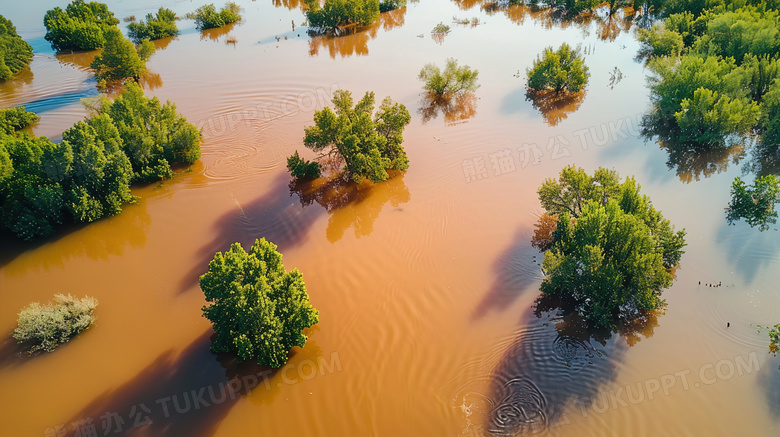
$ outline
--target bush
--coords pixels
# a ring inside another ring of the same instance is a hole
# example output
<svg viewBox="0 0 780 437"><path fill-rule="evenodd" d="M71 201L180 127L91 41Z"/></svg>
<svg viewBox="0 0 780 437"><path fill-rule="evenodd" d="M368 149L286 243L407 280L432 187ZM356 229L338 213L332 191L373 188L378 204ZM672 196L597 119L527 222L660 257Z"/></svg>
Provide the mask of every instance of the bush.
<svg viewBox="0 0 780 437"><path fill-rule="evenodd" d="M175 104L161 105L158 99L147 99L139 85L129 82L126 90L112 102L105 98L97 113L85 122L80 122L63 133L63 141L56 144L45 138L38 138L23 133L15 135L0 134L0 224L21 239L30 240L51 235L57 226L67 222L86 223L120 213L124 204L134 200L129 188L132 181L148 181L174 176L170 165L176 162L190 164L200 157L200 132L176 111Z"/></svg>
<svg viewBox="0 0 780 437"><path fill-rule="evenodd" d="M45 39L50 42L53 48L58 51L67 50L93 50L103 47L105 43L104 31L116 26L119 22L105 4L94 2L86 3L82 0L75 0L66 7L65 11L58 7L47 12L44 19L44 24L47 30Z"/></svg>
<svg viewBox="0 0 780 437"><path fill-rule="evenodd" d="M146 22L142 21L137 23L133 22L128 25L129 33L129 37L137 43L139 43L143 40L155 40L177 35L179 31L176 22L176 15L172 10L161 7L155 17L152 13L146 15Z"/></svg>
<svg viewBox="0 0 780 437"><path fill-rule="evenodd" d="M423 88L438 95L452 94L463 92L473 92L480 86L476 84L478 76L478 70L471 70L469 66L458 66L457 60L450 58L446 62L446 66L443 73L436 64L427 64L420 72L418 78L426 83Z"/></svg>
<svg viewBox="0 0 780 437"><path fill-rule="evenodd" d="M70 295L56 294L53 302L46 305L34 303L19 313L18 318L18 326L13 333L13 337L21 344L28 344L30 354L40 351L50 352L91 326L95 321L94 310L98 304L96 299L89 297L78 299Z"/></svg>
<svg viewBox="0 0 780 437"><path fill-rule="evenodd" d="M207 272L201 276L199 282L209 305L203 307L203 315L212 322L216 337L210 349L216 353L236 353L240 360L256 359L258 364L279 368L287 362L290 349L295 346L304 347L307 337L301 332L319 322L318 311L311 305L301 273L296 269L286 272L282 263L282 256L277 250L277 246L263 238L255 241L248 254L239 243L234 243L226 253L218 252L210 263Z"/></svg>
<svg viewBox="0 0 780 437"><path fill-rule="evenodd" d="M550 90L559 93L574 93L582 91L587 83L590 76L588 68L578 50L574 50L565 43L556 51L551 47L545 49L544 53L533 62L533 66L527 70L529 89L536 92Z"/></svg>
<svg viewBox="0 0 780 437"><path fill-rule="evenodd" d="M0 15L0 81L9 79L29 65L33 56L32 47L20 37L11 21Z"/></svg>
<svg viewBox="0 0 780 437"><path fill-rule="evenodd" d="M365 26L372 24L379 18L380 12L380 7L379 0L325 0L324 4L321 8L318 0L305 0L308 7L306 14L310 27L320 29L326 31L335 31L339 28L352 25Z"/></svg>
<svg viewBox="0 0 780 437"><path fill-rule="evenodd" d="M25 106L5 109L0 109L0 134L4 134L11 135L18 131L27 127L38 121L40 117L34 113L26 111Z"/></svg>
<svg viewBox="0 0 780 437"><path fill-rule="evenodd" d="M652 205L650 199L639 193L639 186L631 177L621 184L616 172L599 168L591 178L581 169L567 167L561 173L559 182L548 178L538 191L540 200L547 213L537 226L533 245L546 252L542 266L545 276L541 288L543 293L570 300L584 319L596 327L612 326L639 316L644 312L657 309L665 303L660 297L663 289L671 286L683 252L685 231L674 232L674 228ZM557 228L553 232L548 229L553 225Z"/></svg>
<svg viewBox="0 0 780 437"><path fill-rule="evenodd" d="M146 41L137 48L133 43L126 39L118 28L110 28L104 33L105 39L105 46L101 54L96 56L91 64L91 68L95 70L97 79L100 80L120 80L128 78L139 79L146 71L145 59L141 56L142 54L147 59L150 55L149 50L154 51L154 47L150 42Z"/></svg>
<svg viewBox="0 0 780 437"><path fill-rule="evenodd" d="M311 179L320 177L321 173L321 168L319 163L315 161L308 161L300 157L297 151L287 159L287 168L293 178L307 178Z"/></svg>
<svg viewBox="0 0 780 437"><path fill-rule="evenodd" d="M437 35L445 34L449 32L450 32L450 26L440 23L435 26L431 32L432 34Z"/></svg>
<svg viewBox="0 0 780 437"><path fill-rule="evenodd" d="M407 0L385 0L380 2L379 6L380 12L386 12L394 10L399 9L406 6Z"/></svg>
<svg viewBox="0 0 780 437"><path fill-rule="evenodd" d="M355 181L359 183L366 179L376 182L383 181L388 178L387 170L406 170L408 166L408 158L402 146L403 141L402 132L412 118L404 105L392 102L389 97L384 99L377 113L372 120L375 103L374 92L368 92L354 107L351 92L340 90L335 92L332 101L335 107L335 113L328 107L314 113L315 125L305 129L304 145L315 151L325 151L330 156L344 159L347 174Z"/></svg>
<svg viewBox="0 0 780 437"><path fill-rule="evenodd" d="M203 5L193 13L187 16L194 17L197 29L203 30L221 27L241 20L241 7L232 2L228 2L218 13L214 4Z"/></svg>
<svg viewBox="0 0 780 437"><path fill-rule="evenodd" d="M201 135L199 130L176 111L176 106L169 101L163 106L157 98L146 98L140 85L131 82L127 84L125 91L112 102L107 99L103 99L99 113L109 116L117 130L122 150L130 159L134 174L134 180L149 182L174 175L170 166L174 163L193 164L201 155L200 147Z"/></svg>

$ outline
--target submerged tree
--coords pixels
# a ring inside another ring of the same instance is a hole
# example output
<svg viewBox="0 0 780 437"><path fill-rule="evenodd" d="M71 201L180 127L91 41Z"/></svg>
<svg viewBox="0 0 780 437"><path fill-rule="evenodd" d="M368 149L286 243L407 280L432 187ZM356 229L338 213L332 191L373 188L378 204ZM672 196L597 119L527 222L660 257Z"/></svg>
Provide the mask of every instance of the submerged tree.
<svg viewBox="0 0 780 437"><path fill-rule="evenodd" d="M91 65L96 72L96 77L100 80L119 80L131 78L136 80L146 73L145 61L154 51L154 45L146 39L137 47L123 36L118 28L110 28L105 33L105 46L101 54L96 56Z"/></svg>
<svg viewBox="0 0 780 437"><path fill-rule="evenodd" d="M114 28L119 22L104 3L92 2L86 3L82 0L75 0L68 5L64 11L59 7L49 10L44 17L44 24L47 30L45 39L50 42L53 48L58 51L69 50L93 50L103 47L105 40L104 33L109 29Z"/></svg>
<svg viewBox="0 0 780 437"><path fill-rule="evenodd" d="M778 215L775 209L775 204L780 202L780 180L774 175L766 175L756 179L753 185L748 185L738 177L733 181L731 192L731 202L726 213L729 225L743 218L751 227L758 226L761 231L768 230L770 225L776 223Z"/></svg>
<svg viewBox="0 0 780 437"><path fill-rule="evenodd" d="M431 63L425 65L418 75L419 79L425 82L424 89L440 96L450 94L462 93L475 91L480 86L477 84L478 74L478 70L473 70L467 65L459 66L457 60L449 57L446 61L446 65L443 71L436 65Z"/></svg>
<svg viewBox="0 0 780 437"><path fill-rule="evenodd" d="M306 0L307 7L306 14L310 26L321 31L334 32L341 28L355 25L360 26L366 26L375 22L380 17L380 5L379 0L325 0L324 5L320 6L319 0Z"/></svg>
<svg viewBox="0 0 780 437"><path fill-rule="evenodd" d="M94 311L98 303L96 299L89 297L78 299L70 295L56 294L53 303L42 305L36 302L21 311L18 316L18 326L13 333L13 337L21 344L29 345L29 353L32 354L39 351L51 352L60 345L65 343L92 325L95 321Z"/></svg>
<svg viewBox="0 0 780 437"><path fill-rule="evenodd" d="M32 59L33 55L32 47L20 37L11 21L0 15L0 81L9 79L29 65Z"/></svg>
<svg viewBox="0 0 780 437"><path fill-rule="evenodd" d="M550 47L546 48L541 56L534 61L532 67L527 70L528 80L528 88L534 92L553 91L557 94L566 93L576 93L583 90L590 76L589 70L578 50L574 50L564 42L557 51Z"/></svg>
<svg viewBox="0 0 780 437"><path fill-rule="evenodd" d="M282 263L282 256L277 250L277 246L263 239L256 240L248 253L236 242L225 254L218 252L210 263L208 271L200 277L200 284L209 305L203 307L203 315L212 322L216 337L210 349L216 353L235 353L242 360L256 359L258 364L279 368L287 362L290 349L295 346L304 347L307 338L302 331L318 323L318 311L311 305L301 273L296 269L286 272Z"/></svg>
<svg viewBox="0 0 780 437"><path fill-rule="evenodd" d="M376 183L388 179L388 170L407 170L409 163L403 147L403 131L412 118L403 104L395 103L388 97L384 99L378 110L374 115L375 98L373 92L367 92L363 98L353 106L353 100L350 91L339 90L334 93L332 101L336 112L329 107L314 113L315 125L305 129L304 146L335 159L343 159L346 173L353 180L359 183L366 179Z"/></svg>
<svg viewBox="0 0 780 437"><path fill-rule="evenodd" d="M145 22L141 21L137 23L133 22L128 25L129 33L129 37L138 43L144 40L155 40L177 35L179 33L176 21L176 14L171 10L166 8L160 7L156 15L151 14L147 14Z"/></svg>
<svg viewBox="0 0 780 437"><path fill-rule="evenodd" d="M197 29L204 30L222 27L241 20L241 7L233 2L229 2L218 12L214 4L210 4L202 6L193 13L188 14L188 18L194 18Z"/></svg>
<svg viewBox="0 0 780 437"><path fill-rule="evenodd" d="M663 290L671 285L685 245L685 231L675 232L673 227L652 205L648 197L640 194L638 185L631 177L621 184L617 172L600 169L591 177L581 169L568 167L560 174L560 181L549 179L539 189L540 200L548 215L543 215L534 237L534 246L546 252L543 264L545 278L542 283L542 293L571 300L583 318L595 327L611 326L639 316L644 312L660 308L664 303L660 296ZM548 230L554 221L557 228L553 231Z"/></svg>

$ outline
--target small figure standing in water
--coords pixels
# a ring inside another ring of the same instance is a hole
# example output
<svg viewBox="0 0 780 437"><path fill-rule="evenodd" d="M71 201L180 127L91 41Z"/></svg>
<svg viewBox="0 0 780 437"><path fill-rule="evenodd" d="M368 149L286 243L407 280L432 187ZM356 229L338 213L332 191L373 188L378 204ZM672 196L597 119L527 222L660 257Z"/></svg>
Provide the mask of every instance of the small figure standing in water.
<svg viewBox="0 0 780 437"><path fill-rule="evenodd" d="M727 322L727 328L730 327L730 322Z"/></svg>

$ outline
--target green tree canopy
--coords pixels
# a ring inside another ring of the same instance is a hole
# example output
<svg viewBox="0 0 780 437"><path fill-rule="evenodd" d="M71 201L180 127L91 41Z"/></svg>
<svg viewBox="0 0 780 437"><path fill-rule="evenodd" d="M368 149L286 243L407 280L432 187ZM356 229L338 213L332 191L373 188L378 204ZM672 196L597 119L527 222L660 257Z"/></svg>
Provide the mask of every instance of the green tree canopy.
<svg viewBox="0 0 780 437"><path fill-rule="evenodd" d="M733 181L731 192L731 201L727 213L727 219L730 224L743 219L752 227L758 226L763 231L769 229L770 224L776 224L778 215L775 209L775 204L780 201L780 180L774 175L765 175L757 178L752 185L748 185L738 177Z"/></svg>
<svg viewBox="0 0 780 437"><path fill-rule="evenodd" d="M61 142L56 144L48 140L17 132L0 132L0 224L20 238L30 240L51 235L59 225L70 222L87 223L122 212L123 205L134 200L129 188L132 181L149 181L172 176L171 163L193 163L200 155L200 132L176 111L175 104L161 105L158 99L146 99L140 86L129 82L126 90L112 102L106 98L95 115L65 131ZM15 129L22 123L26 123L30 117L14 113L8 118L7 130ZM7 129L2 124L4 110L0 115L0 128Z"/></svg>
<svg viewBox="0 0 780 437"><path fill-rule="evenodd" d="M16 132L29 126L38 121L41 118L34 113L26 111L25 106L20 107L0 109L0 134L12 135Z"/></svg>
<svg viewBox="0 0 780 437"><path fill-rule="evenodd" d="M349 91L339 90L334 93L332 101L336 112L327 107L314 113L315 125L305 129L304 145L317 152L321 152L333 158L343 159L347 175L358 183L366 179L376 183L388 179L388 170L407 170L409 163L403 145L403 131L412 118L403 104L395 103L388 97L384 99L378 110L374 115L375 98L373 92L367 92L363 98L355 105Z"/></svg>
<svg viewBox="0 0 780 437"><path fill-rule="evenodd" d="M114 28L119 22L105 4L96 2L85 3L84 0L75 0L63 10L59 7L49 10L44 17L44 24L47 30L45 39L51 43L53 48L58 51L69 50L92 50L100 48L105 44L104 32L109 29Z"/></svg>
<svg viewBox="0 0 780 437"><path fill-rule="evenodd" d="M425 65L419 74L418 78L426 83L423 88L438 95L442 95L476 91L479 86L477 83L478 75L478 70L473 70L468 66L459 66L457 60L453 58L447 58L444 72L436 65L431 63Z"/></svg>
<svg viewBox="0 0 780 437"><path fill-rule="evenodd" d="M196 27L201 30L205 30L213 28L218 28L241 20L241 7L233 2L229 2L218 12L214 4L210 4L202 6L193 13L187 16L195 19Z"/></svg>
<svg viewBox="0 0 780 437"><path fill-rule="evenodd" d="M131 42L124 37L118 28L113 27L104 31L105 45L101 54L96 56L90 67L95 70L97 79L114 80L120 80L130 78L137 79L146 73L145 59L150 55L149 50L150 42L144 41L138 48Z"/></svg>
<svg viewBox="0 0 780 437"><path fill-rule="evenodd" d="M596 326L612 326L620 320L626 320L636 316L641 312L657 309L662 305L661 291L671 285L685 245L685 231L675 232L673 226L655 209L647 196L641 195L639 186L631 177L621 183L616 172L600 168L590 177L583 170L568 166L561 173L559 182L549 178L539 189L539 198L546 211L534 237L534 246L546 251L543 266L545 277L542 284L542 293L571 299L584 319ZM555 231L546 231L552 222L556 224Z"/></svg>
<svg viewBox="0 0 780 437"><path fill-rule="evenodd" d="M32 47L19 36L15 27L11 21L0 15L0 81L9 79L29 65L32 59L33 55Z"/></svg>
<svg viewBox="0 0 780 437"><path fill-rule="evenodd" d="M582 91L587 83L590 76L589 70L578 50L574 50L564 42L557 51L550 47L546 48L541 56L534 61L532 67L527 70L529 89L537 92L550 90L558 94L563 93L574 93Z"/></svg>
<svg viewBox="0 0 780 437"><path fill-rule="evenodd" d="M277 246L263 238L256 241L247 253L239 243L234 243L226 253L218 252L210 263L207 272L200 277L200 284L209 305L203 307L203 315L212 322L216 337L210 349L216 353L236 353L241 360L255 359L260 364L279 368L287 362L290 349L295 346L304 347L307 338L302 331L318 323L320 313L310 304L302 274L296 269L286 272L282 263L282 256L277 250Z"/></svg>
<svg viewBox="0 0 780 437"><path fill-rule="evenodd" d="M112 101L104 98L101 103L99 113L109 116L121 139L121 148L129 158L134 172L134 179L146 182L172 176L171 164L176 163L191 164L201 157L200 149L201 135L200 131L178 112L175 104L168 102L164 105L156 98L146 98L140 85L131 82L126 85L126 90Z"/></svg>
<svg viewBox="0 0 780 437"><path fill-rule="evenodd" d="M324 5L320 6L319 0L306 0L307 7L306 14L310 26L325 31L334 31L340 28L352 25L366 26L371 24L379 18L380 14L380 7L379 0L325 0Z"/></svg>
<svg viewBox="0 0 780 437"><path fill-rule="evenodd" d="M146 21L135 22L128 24L129 36L134 42L139 43L144 40L155 40L177 35L179 33L176 21L176 14L171 10L166 8L160 7L156 15L149 13L146 17Z"/></svg>

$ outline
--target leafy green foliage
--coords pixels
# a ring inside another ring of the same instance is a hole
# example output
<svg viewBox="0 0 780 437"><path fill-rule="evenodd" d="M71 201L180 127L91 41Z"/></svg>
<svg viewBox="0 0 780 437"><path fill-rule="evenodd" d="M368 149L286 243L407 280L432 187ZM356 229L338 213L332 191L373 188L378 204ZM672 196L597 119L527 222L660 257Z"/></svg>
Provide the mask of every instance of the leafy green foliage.
<svg viewBox="0 0 780 437"><path fill-rule="evenodd" d="M340 28L352 25L365 26L372 24L379 18L380 12L380 7L379 0L325 0L324 5L320 6L319 0L305 0L308 7L306 14L309 24L313 28L325 31L335 31Z"/></svg>
<svg viewBox="0 0 780 437"><path fill-rule="evenodd" d="M233 2L229 2L218 12L214 4L210 4L202 6L195 11L192 15L195 19L196 27L201 30L205 30L214 28L218 28L241 20L241 7Z"/></svg>
<svg viewBox="0 0 780 437"><path fill-rule="evenodd" d="M18 316L18 326L13 333L13 337L21 344L29 344L29 353L32 354L39 351L51 352L61 344L67 343L71 339L92 325L95 321L94 311L98 303L96 299L89 297L78 299L70 295L56 294L53 302L45 305L34 303L21 311Z"/></svg>
<svg viewBox="0 0 780 437"><path fill-rule="evenodd" d="M287 159L287 168L293 178L306 178L311 179L320 177L321 173L321 168L319 163L315 161L309 161L304 159L299 156L298 151L294 151L296 152Z"/></svg>
<svg viewBox="0 0 780 437"><path fill-rule="evenodd" d="M25 106L13 108L0 109L0 135L5 134L12 135L16 132L29 126L38 121L41 118L34 113L26 111Z"/></svg>
<svg viewBox="0 0 780 437"><path fill-rule="evenodd" d="M774 209L776 203L780 201L780 180L774 175L768 175L757 178L752 186L747 184L738 177L733 181L731 192L731 201L727 213L727 220L731 224L743 218L751 227L758 226L761 231L768 230L770 224L775 224L778 216Z"/></svg>
<svg viewBox="0 0 780 437"><path fill-rule="evenodd" d="M84 0L75 0L63 11L59 6L47 12L44 19L44 24L47 30L45 39L51 43L53 48L58 51L69 50L92 50L100 48L105 44L104 34L107 30L115 27L119 22L105 4L96 2L85 3Z"/></svg>
<svg viewBox="0 0 780 437"><path fill-rule="evenodd" d="M591 75L579 51L571 48L566 42L556 51L551 47L546 48L541 56L536 59L531 68L527 69L528 81L528 88L536 92L550 90L560 93L574 93L582 91Z"/></svg>
<svg viewBox="0 0 780 437"><path fill-rule="evenodd" d="M150 181L172 176L171 164L176 163L192 164L201 157L200 147L201 135L197 128L176 111L176 106L169 101L163 106L157 98L146 98L140 85L128 83L125 91L112 102L106 99L103 100L99 113L109 116L117 130L122 150L129 158L132 165L135 180Z"/></svg>
<svg viewBox="0 0 780 437"><path fill-rule="evenodd" d="M407 0L384 0L379 3L380 12L386 12L402 8L406 6Z"/></svg>
<svg viewBox="0 0 780 437"><path fill-rule="evenodd" d="M11 21L0 15L0 81L9 79L29 65L33 56L32 47L18 35L15 27Z"/></svg>
<svg viewBox="0 0 780 437"><path fill-rule="evenodd" d="M135 180L149 181L173 175L169 162L193 163L200 155L200 132L176 112L175 106L169 103L163 106L157 99L147 99L138 85L132 83L112 102L105 100L98 113L85 122L80 122L63 133L63 141L56 144L45 138L38 138L25 134L10 135L0 132L0 224L21 239L30 240L51 235L57 226L67 222L86 223L120 213L124 204L133 201L129 184Z"/></svg>
<svg viewBox="0 0 780 437"><path fill-rule="evenodd" d="M286 272L282 263L282 256L277 250L277 246L263 238L256 241L247 253L239 243L234 243L226 253L218 252L210 263L207 272L200 277L200 284L209 305L203 307L203 315L212 322L216 337L210 349L216 353L236 353L241 360L257 359L258 364L279 368L287 362L290 349L295 346L304 347L307 337L301 332L319 322L319 312L310 304L302 274L296 269Z"/></svg>
<svg viewBox="0 0 780 437"><path fill-rule="evenodd" d="M179 33L176 21L176 14L171 10L166 8L160 7L156 15L151 14L147 14L146 21L133 22L128 25L129 33L129 37L137 43L139 43L144 40L156 40L177 35Z"/></svg>
<svg viewBox="0 0 780 437"><path fill-rule="evenodd" d="M328 107L314 113L315 125L305 129L304 145L315 151L323 151L327 154L344 160L347 174L356 182L360 183L365 179L375 182L383 181L388 178L387 170L407 170L409 162L402 145L403 141L402 132L412 119L404 104L393 103L389 97L385 98L373 118L375 99L373 92L367 92L363 98L353 106L353 100L350 91L339 90L334 93L333 101L335 112Z"/></svg>
<svg viewBox="0 0 780 437"><path fill-rule="evenodd" d="M477 84L478 74L478 70L473 70L468 66L459 66L457 61L453 58L448 58L443 73L437 65L433 64L426 64L419 74L418 78L426 83L423 88L438 95L443 95L464 92L473 92L480 86Z"/></svg>
<svg viewBox="0 0 780 437"><path fill-rule="evenodd" d="M769 330L768 334L770 339L769 352L776 356L777 352L780 351L780 324L777 324Z"/></svg>
<svg viewBox="0 0 780 437"><path fill-rule="evenodd" d="M631 177L621 184L616 172L600 168L591 177L582 170L567 166L561 173L558 181L549 178L539 189L539 198L548 215L537 227L538 233L534 238L534 246L546 251L543 266L545 277L542 283L542 293L570 299L584 319L595 326L613 326L620 320L627 320L637 316L642 312L657 309L663 305L660 293L671 285L683 251L685 231L675 232L673 226L654 208L648 197L639 193L640 188ZM545 231L555 220L557 228L554 232Z"/></svg>
<svg viewBox="0 0 780 437"><path fill-rule="evenodd" d="M118 28L114 27L104 31L105 42L105 46L101 54L96 56L90 67L96 71L96 77L100 80L120 80L128 78L139 79L146 71L145 60L139 55L143 55L147 59L150 55L149 50L154 51L154 47L150 42L145 41L137 48L133 44L123 36ZM143 52L139 54L139 49Z"/></svg>
<svg viewBox="0 0 780 437"><path fill-rule="evenodd" d="M442 23L440 23L435 26L434 27L431 32L432 34L437 35L446 34L450 32L450 26L446 25Z"/></svg>

